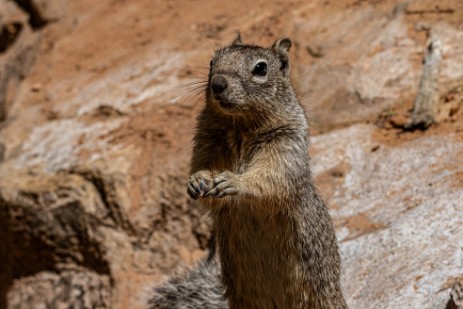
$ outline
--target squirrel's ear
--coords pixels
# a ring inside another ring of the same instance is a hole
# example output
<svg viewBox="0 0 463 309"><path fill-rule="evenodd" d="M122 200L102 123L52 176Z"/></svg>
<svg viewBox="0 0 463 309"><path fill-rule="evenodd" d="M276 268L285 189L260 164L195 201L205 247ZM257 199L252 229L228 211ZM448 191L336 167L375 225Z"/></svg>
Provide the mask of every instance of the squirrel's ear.
<svg viewBox="0 0 463 309"><path fill-rule="evenodd" d="M239 30L236 30L235 33L235 37L231 44L232 45L242 45L242 43L241 34Z"/></svg>
<svg viewBox="0 0 463 309"><path fill-rule="evenodd" d="M272 46L272 48L279 52L281 52L287 54L288 54L292 44L292 43L290 39L291 38L285 37L275 41L275 42Z"/></svg>
<svg viewBox="0 0 463 309"><path fill-rule="evenodd" d="M272 45L272 49L274 49L278 54L280 59L281 65L280 69L285 77L289 77L289 51L292 45L291 40L287 37L285 37L278 40Z"/></svg>

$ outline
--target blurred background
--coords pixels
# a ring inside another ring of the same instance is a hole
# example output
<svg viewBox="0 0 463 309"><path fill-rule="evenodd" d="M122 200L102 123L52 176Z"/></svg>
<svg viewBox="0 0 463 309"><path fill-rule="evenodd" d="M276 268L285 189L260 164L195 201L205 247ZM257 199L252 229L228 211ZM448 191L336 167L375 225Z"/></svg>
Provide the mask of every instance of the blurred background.
<svg viewBox="0 0 463 309"><path fill-rule="evenodd" d="M450 308L449 288L463 276L463 2L459 0L430 1L369 0L315 1L111 0L0 0L0 308L143 308L152 286L180 267L191 266L206 253L210 229L206 213L186 195L186 183L195 116L203 105L201 82L206 80L212 51L231 42L236 28L241 30L245 43L270 46L276 39L286 35L292 37L291 64L293 82L311 123L313 171L336 224L343 260L343 285L350 308ZM427 122L418 121L416 103L420 93L434 98Z"/></svg>

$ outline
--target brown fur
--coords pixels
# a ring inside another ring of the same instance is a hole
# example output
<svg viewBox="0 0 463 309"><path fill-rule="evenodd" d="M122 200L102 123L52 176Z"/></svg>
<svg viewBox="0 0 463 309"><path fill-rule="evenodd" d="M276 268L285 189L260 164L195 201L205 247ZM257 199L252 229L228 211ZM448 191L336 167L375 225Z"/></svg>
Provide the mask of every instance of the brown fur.
<svg viewBox="0 0 463 309"><path fill-rule="evenodd" d="M216 233L217 247L226 299L231 309L255 309L272 308L285 309L308 308L347 308L340 286L340 258L333 225L327 209L314 186L310 168L307 122L303 111L295 96L289 77L288 54L292 42L286 38L278 41L270 48L242 44L239 35L231 45L216 52L213 58L206 95L206 104L198 118L188 191L193 198L199 198L210 210ZM256 68L258 61L264 61L267 68L265 76Z"/></svg>

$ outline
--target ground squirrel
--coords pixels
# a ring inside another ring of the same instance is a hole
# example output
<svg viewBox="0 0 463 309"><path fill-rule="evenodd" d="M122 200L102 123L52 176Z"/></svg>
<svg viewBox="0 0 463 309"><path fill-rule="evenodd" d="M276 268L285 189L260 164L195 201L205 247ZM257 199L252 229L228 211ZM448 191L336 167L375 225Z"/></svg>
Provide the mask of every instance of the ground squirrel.
<svg viewBox="0 0 463 309"><path fill-rule="evenodd" d="M206 105L198 117L191 167L191 176L188 182L188 193L192 198L200 200L209 209L215 232L218 262L211 258L186 274L174 277L166 284L156 289L149 308L219 308L244 309L347 308L340 286L340 257L334 229L330 216L315 187L310 168L308 129L306 117L292 88L289 73L289 51L292 43L288 37L278 40L269 48L243 44L239 32L231 45L217 51L212 58L206 91ZM217 295L221 290L221 281L225 300L218 301ZM213 306L208 298L216 302Z"/></svg>

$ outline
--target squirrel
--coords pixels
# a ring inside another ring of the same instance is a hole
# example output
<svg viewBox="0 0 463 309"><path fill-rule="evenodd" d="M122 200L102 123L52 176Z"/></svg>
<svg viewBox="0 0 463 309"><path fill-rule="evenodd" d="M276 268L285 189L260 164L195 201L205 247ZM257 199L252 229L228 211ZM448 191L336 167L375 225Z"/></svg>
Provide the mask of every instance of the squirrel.
<svg viewBox="0 0 463 309"><path fill-rule="evenodd" d="M155 289L155 296L150 300L151 309L171 308L290 309L322 308L341 309L347 308L340 284L340 254L331 217L314 184L310 167L308 126L304 111L298 101L290 80L289 53L292 44L289 38L278 39L270 48L243 44L239 31L230 45L215 52L211 62L206 91L206 104L198 116L187 192L191 198L199 200L209 211L215 233L217 259L213 256L200 263L199 267L169 280L165 285Z"/></svg>

